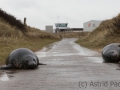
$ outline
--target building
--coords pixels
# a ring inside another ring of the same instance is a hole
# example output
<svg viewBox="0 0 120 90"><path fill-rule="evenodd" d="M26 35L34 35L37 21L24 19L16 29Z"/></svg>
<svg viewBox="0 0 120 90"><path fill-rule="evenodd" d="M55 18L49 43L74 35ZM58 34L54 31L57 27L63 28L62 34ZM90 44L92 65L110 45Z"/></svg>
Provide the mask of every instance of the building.
<svg viewBox="0 0 120 90"><path fill-rule="evenodd" d="M79 31L83 31L83 28L71 28L67 27L68 25L68 23L55 23L56 29L55 28L55 33L60 32L70 32Z"/></svg>
<svg viewBox="0 0 120 90"><path fill-rule="evenodd" d="M55 23L56 29L66 29L68 24L69 23Z"/></svg>
<svg viewBox="0 0 120 90"><path fill-rule="evenodd" d="M55 28L56 26L55 32L58 33L56 32L61 32L67 29L67 27L68 23L55 23Z"/></svg>
<svg viewBox="0 0 120 90"><path fill-rule="evenodd" d="M89 21L84 23L83 26L83 30L86 31L91 31L98 27L101 23L102 21L95 20L91 20Z"/></svg>
<svg viewBox="0 0 120 90"><path fill-rule="evenodd" d="M47 27L46 25L46 32L53 33L53 26L52 25L48 25Z"/></svg>

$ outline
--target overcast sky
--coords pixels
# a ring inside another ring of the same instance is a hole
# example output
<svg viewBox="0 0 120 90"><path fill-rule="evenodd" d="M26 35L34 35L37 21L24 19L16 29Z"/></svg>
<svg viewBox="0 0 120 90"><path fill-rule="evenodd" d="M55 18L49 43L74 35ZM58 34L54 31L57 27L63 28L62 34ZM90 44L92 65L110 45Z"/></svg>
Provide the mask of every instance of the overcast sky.
<svg viewBox="0 0 120 90"><path fill-rule="evenodd" d="M7 12L13 15L18 19L19 19L23 22L24 17L28 18L27 19L27 25L29 25L33 27L40 28L38 29L44 30L46 25L53 25L55 29L55 27L54 23L57 23L58 21L61 23L68 23L68 27L75 28L81 28L83 27L83 23L86 22L90 20L103 20L112 18L120 13L120 0L0 0L0 8L1 8Z"/></svg>

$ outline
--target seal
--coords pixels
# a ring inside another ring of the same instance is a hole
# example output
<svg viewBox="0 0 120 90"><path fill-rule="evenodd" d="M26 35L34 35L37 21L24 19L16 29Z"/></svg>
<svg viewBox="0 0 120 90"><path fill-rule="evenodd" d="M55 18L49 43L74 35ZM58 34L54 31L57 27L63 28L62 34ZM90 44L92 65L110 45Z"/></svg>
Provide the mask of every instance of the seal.
<svg viewBox="0 0 120 90"><path fill-rule="evenodd" d="M39 60L36 54L30 50L26 48L19 48L14 50L9 54L9 55L6 60L6 65L1 67L0 68L1 69L16 69L14 68L23 69L34 69L38 67L38 65L44 65L46 64L39 63Z"/></svg>
<svg viewBox="0 0 120 90"><path fill-rule="evenodd" d="M102 53L102 58L103 58L105 62L119 62L120 60L120 43L112 43L108 45L103 48Z"/></svg>

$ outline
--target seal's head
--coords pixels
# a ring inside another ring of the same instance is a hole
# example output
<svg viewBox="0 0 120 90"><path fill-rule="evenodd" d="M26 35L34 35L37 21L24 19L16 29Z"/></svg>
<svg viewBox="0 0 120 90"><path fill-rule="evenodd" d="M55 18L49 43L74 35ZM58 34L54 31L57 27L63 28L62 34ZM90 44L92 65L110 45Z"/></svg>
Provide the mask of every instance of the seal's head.
<svg viewBox="0 0 120 90"><path fill-rule="evenodd" d="M28 69L33 69L37 68L38 65L37 62L36 58L31 56L26 56L26 58L25 56L23 62L24 60L23 64L24 62L23 67L23 68Z"/></svg>
<svg viewBox="0 0 120 90"><path fill-rule="evenodd" d="M106 63L107 62L118 62L119 60L119 52L115 50L109 50L105 52L103 52L102 56Z"/></svg>

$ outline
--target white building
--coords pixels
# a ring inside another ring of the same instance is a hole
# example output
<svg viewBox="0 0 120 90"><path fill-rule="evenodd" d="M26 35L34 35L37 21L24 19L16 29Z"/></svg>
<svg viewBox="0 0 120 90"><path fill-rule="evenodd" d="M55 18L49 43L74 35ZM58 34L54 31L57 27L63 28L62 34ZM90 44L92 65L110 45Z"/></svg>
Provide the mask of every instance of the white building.
<svg viewBox="0 0 120 90"><path fill-rule="evenodd" d="M95 20L91 20L89 21L84 23L83 26L83 30L86 31L91 31L98 27L101 23L102 21Z"/></svg>
<svg viewBox="0 0 120 90"><path fill-rule="evenodd" d="M53 33L53 26L52 25L48 25L47 27L46 25L46 32Z"/></svg>

